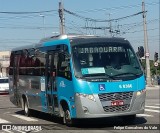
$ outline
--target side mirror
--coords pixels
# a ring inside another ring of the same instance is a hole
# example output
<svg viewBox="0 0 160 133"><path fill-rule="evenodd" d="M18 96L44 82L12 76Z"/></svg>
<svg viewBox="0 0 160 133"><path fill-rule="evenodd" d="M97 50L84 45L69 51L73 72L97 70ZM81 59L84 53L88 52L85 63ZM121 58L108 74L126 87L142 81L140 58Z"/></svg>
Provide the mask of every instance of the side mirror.
<svg viewBox="0 0 160 133"><path fill-rule="evenodd" d="M144 57L144 47L143 46L139 46L138 49L138 54L139 58Z"/></svg>

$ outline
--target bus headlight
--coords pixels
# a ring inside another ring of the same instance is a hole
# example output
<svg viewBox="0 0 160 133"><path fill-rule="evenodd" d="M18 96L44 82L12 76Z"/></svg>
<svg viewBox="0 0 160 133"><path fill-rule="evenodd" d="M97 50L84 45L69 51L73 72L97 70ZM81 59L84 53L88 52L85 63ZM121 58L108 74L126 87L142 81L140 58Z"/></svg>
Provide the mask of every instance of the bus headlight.
<svg viewBox="0 0 160 133"><path fill-rule="evenodd" d="M142 94L147 90L145 89L140 91L139 91L135 94L138 96L140 96Z"/></svg>
<svg viewBox="0 0 160 133"><path fill-rule="evenodd" d="M77 93L76 92L76 96L86 98L93 101L96 101L94 96L90 94Z"/></svg>

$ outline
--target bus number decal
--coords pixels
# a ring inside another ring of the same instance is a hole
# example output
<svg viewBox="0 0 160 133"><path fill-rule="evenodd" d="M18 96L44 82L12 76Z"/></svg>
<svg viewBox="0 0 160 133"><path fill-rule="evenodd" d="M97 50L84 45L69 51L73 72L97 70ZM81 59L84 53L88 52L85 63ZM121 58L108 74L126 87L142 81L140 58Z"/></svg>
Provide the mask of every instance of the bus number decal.
<svg viewBox="0 0 160 133"><path fill-rule="evenodd" d="M123 85L119 85L119 88L132 88L132 84L121 84Z"/></svg>

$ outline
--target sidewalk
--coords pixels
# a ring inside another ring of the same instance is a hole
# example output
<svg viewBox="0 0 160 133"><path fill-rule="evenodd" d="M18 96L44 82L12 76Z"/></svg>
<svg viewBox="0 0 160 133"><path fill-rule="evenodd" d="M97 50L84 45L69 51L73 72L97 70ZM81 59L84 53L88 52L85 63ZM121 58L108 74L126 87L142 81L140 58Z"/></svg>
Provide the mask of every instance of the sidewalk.
<svg viewBox="0 0 160 133"><path fill-rule="evenodd" d="M160 89L160 86L158 85L154 85L150 86L146 85L146 89L148 90L159 89Z"/></svg>

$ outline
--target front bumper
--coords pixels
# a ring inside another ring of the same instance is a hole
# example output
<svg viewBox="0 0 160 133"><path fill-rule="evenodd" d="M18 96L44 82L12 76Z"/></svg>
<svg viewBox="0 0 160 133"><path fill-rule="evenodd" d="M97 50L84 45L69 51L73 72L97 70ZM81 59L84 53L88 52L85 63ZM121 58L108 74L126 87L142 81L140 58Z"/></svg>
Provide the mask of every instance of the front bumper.
<svg viewBox="0 0 160 133"><path fill-rule="evenodd" d="M76 118L101 118L117 116L132 115L137 114L144 113L145 102L146 92L144 92L140 95L138 97L134 91L133 94L132 98L129 103L129 106L127 110L120 111L106 112L104 109L104 104L100 100L98 95L94 95L95 99L95 101L93 101L83 97L75 97L76 109L76 114L77 114Z"/></svg>

